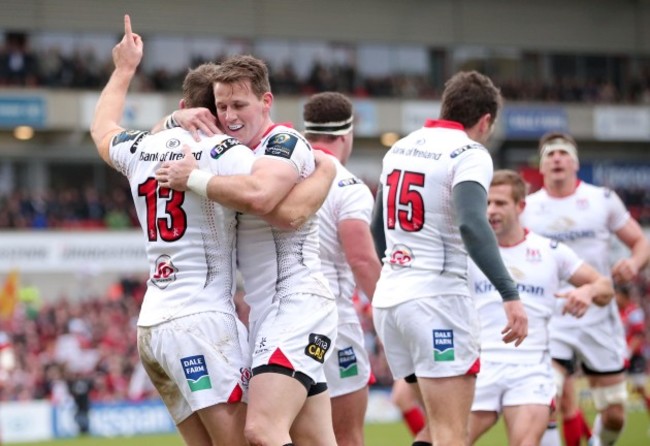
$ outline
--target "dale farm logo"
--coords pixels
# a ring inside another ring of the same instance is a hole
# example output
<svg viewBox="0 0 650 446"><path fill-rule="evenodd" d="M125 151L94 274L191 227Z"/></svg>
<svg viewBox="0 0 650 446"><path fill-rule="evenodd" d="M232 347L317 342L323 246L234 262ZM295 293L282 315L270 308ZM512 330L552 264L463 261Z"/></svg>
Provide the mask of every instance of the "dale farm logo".
<svg viewBox="0 0 650 446"><path fill-rule="evenodd" d="M356 355L352 346L338 351L339 374L341 378L346 378L359 375Z"/></svg>
<svg viewBox="0 0 650 446"><path fill-rule="evenodd" d="M180 359L187 382L192 392L209 389L213 388L212 387L205 360L204 355L197 355L193 356L187 357Z"/></svg>
<svg viewBox="0 0 650 446"><path fill-rule="evenodd" d="M437 362L447 362L455 360L455 354L453 330L443 329L433 329L433 340L434 360Z"/></svg>

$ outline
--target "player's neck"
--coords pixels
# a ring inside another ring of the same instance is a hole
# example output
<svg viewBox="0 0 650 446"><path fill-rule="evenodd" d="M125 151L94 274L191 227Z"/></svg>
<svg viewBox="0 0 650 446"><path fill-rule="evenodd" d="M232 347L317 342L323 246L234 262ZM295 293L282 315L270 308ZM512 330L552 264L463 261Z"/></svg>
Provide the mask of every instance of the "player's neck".
<svg viewBox="0 0 650 446"><path fill-rule="evenodd" d="M501 247L506 248L515 246L521 243L525 240L527 232L523 227L519 225L515 225L511 230L498 236L497 239L500 248Z"/></svg>
<svg viewBox="0 0 650 446"><path fill-rule="evenodd" d="M553 181L545 181L544 186L549 196L557 198L562 198L567 197L575 193L579 183L577 177L573 177L561 180Z"/></svg>

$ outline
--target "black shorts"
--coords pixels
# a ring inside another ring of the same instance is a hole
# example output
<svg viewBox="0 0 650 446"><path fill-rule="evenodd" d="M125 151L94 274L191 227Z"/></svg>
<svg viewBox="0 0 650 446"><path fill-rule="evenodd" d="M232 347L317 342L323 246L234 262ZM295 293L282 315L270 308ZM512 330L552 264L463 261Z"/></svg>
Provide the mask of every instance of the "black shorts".
<svg viewBox="0 0 650 446"><path fill-rule="evenodd" d="M627 370L628 374L645 374L647 369L646 370L647 363L646 359L643 355L635 354L630 358L630 362Z"/></svg>

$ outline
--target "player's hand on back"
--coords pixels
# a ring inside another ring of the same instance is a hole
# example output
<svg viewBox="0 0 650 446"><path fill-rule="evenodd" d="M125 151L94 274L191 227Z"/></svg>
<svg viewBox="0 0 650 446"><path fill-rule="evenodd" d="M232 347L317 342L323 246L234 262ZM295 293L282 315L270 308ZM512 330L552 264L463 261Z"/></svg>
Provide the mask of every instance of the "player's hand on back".
<svg viewBox="0 0 650 446"><path fill-rule="evenodd" d="M174 119L179 126L191 133L195 141L200 141L199 131L200 131L207 136L213 136L217 134L223 134L218 125L218 121L208 108L201 107L176 110L173 115Z"/></svg>
<svg viewBox="0 0 650 446"><path fill-rule="evenodd" d="M187 183L191 172L198 167L198 163L193 155L189 146L185 144L183 147L183 153L185 156L181 159L170 161L166 161L156 170L155 177L156 179L162 187L167 187L176 190L183 191L187 190Z"/></svg>
<svg viewBox="0 0 650 446"><path fill-rule="evenodd" d="M135 72L143 56L143 42L141 38L138 34L132 32L130 16L128 14L124 16L124 25L125 33L122 40L112 49L112 56L116 69L123 69Z"/></svg>
<svg viewBox="0 0 650 446"><path fill-rule="evenodd" d="M528 321L524 306L521 300L512 300L503 303L507 319L507 325L501 332L503 336L502 338L505 343L515 342L515 346L519 346L527 336L528 332Z"/></svg>

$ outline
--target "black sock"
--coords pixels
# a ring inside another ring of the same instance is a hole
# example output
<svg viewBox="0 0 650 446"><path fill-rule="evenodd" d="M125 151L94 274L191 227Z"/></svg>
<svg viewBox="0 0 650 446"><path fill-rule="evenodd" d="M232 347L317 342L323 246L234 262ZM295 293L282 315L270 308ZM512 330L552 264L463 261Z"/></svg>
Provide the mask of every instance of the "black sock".
<svg viewBox="0 0 650 446"><path fill-rule="evenodd" d="M432 446L432 443L421 441L417 441L412 443L412 446Z"/></svg>

